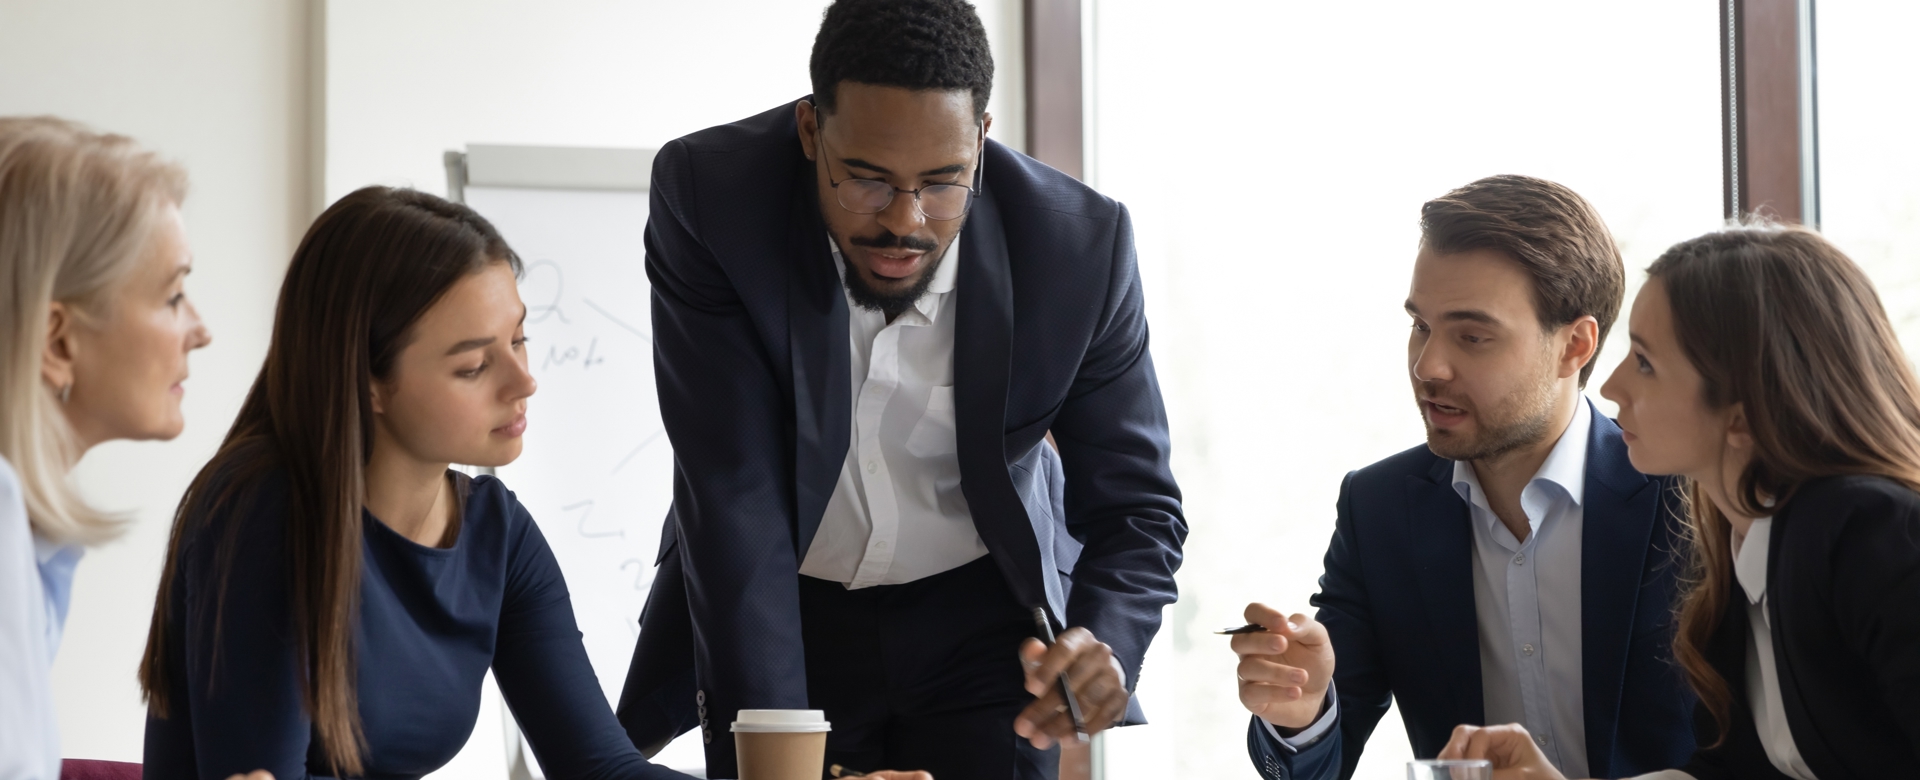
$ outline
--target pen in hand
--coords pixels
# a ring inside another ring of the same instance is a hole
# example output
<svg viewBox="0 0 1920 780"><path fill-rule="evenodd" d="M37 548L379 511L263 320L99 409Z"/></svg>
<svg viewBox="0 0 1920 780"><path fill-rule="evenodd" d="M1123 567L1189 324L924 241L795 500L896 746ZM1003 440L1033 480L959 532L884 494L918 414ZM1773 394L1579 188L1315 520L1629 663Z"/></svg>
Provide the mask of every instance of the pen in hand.
<svg viewBox="0 0 1920 780"><path fill-rule="evenodd" d="M1214 632L1218 635L1236 635L1267 632L1267 629L1263 626L1258 624L1251 623L1235 628L1225 629Z"/></svg>
<svg viewBox="0 0 1920 780"><path fill-rule="evenodd" d="M1089 740L1081 708L1071 688L1067 673L1064 669L1058 673L1058 684L1069 712L1078 743L1086 744ZM1044 608L1035 606L1033 613L1040 640L1049 647L1054 644L1055 637Z"/></svg>

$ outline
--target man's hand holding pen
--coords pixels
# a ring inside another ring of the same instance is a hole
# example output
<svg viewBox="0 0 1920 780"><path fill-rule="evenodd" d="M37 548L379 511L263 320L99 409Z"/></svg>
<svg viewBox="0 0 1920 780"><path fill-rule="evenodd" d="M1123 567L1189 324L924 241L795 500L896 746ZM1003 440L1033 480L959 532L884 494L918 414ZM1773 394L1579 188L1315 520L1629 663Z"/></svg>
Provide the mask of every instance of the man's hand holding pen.
<svg viewBox="0 0 1920 780"><path fill-rule="evenodd" d="M1240 629L1222 633L1233 633L1231 647L1240 659L1237 670L1239 697L1246 709L1285 733L1307 729L1321 716L1336 657L1324 626L1302 614L1287 616L1265 605L1254 602L1244 610L1248 628L1265 628L1244 632Z"/></svg>
<svg viewBox="0 0 1920 780"><path fill-rule="evenodd" d="M1037 697L1014 720L1014 731L1038 748L1046 749L1056 742L1075 742L1075 725L1060 689L1059 679L1062 672L1066 674L1081 710L1081 716L1089 734L1104 730L1121 719L1125 714L1128 698L1123 671L1109 646L1099 641L1087 629L1075 627L1062 632L1050 646L1037 639L1026 640L1019 652L1026 677L1025 688Z"/></svg>

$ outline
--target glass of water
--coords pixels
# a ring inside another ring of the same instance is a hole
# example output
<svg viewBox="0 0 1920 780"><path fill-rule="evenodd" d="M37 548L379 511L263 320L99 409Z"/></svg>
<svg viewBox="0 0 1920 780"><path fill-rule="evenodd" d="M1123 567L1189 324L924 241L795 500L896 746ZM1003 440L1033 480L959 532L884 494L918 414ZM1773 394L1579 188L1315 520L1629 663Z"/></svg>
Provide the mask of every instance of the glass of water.
<svg viewBox="0 0 1920 780"><path fill-rule="evenodd" d="M1407 763L1407 780L1492 780L1492 766L1489 760L1418 760Z"/></svg>

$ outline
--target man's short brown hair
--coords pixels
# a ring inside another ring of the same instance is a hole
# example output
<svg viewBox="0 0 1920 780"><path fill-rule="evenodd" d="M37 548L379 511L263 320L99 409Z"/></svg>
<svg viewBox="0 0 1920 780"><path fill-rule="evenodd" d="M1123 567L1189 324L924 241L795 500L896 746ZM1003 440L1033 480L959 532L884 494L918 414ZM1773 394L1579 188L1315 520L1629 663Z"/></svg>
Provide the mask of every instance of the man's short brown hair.
<svg viewBox="0 0 1920 780"><path fill-rule="evenodd" d="M1624 264L1612 236L1591 204L1570 189L1550 181L1518 175L1502 175L1483 178L1422 205L1422 246L1445 255L1481 249L1499 250L1519 263L1533 279L1534 302L1542 328L1551 331L1590 314L1597 320L1599 341L1603 343L1622 306L1625 283ZM1581 369L1580 382L1583 388L1597 363L1597 354Z"/></svg>

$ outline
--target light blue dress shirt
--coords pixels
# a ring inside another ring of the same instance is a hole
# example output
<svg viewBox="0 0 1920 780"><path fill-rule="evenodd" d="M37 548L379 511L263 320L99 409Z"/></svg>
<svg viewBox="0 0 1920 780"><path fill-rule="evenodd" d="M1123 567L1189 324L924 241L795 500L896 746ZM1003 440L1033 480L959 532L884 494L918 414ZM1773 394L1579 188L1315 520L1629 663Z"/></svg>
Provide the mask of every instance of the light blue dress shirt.
<svg viewBox="0 0 1920 780"><path fill-rule="evenodd" d="M48 542L31 528L17 476L6 459L0 457L0 778L11 780L55 780L61 771L60 745L51 689L51 670L70 602L72 578L84 548Z"/></svg>
<svg viewBox="0 0 1920 780"><path fill-rule="evenodd" d="M1523 723L1555 767L1568 777L1589 775L1584 726L1584 679L1582 661L1582 548L1584 484L1592 410L1583 402L1543 464L1523 489L1520 503L1531 530L1521 542L1494 513L1470 462L1455 461L1453 486L1469 504L1474 542L1474 599L1480 642L1484 718L1488 724Z"/></svg>

